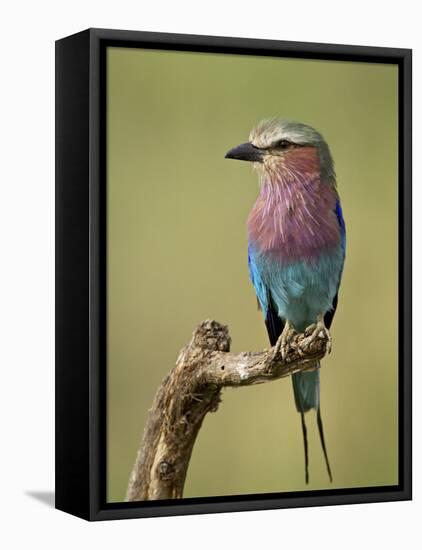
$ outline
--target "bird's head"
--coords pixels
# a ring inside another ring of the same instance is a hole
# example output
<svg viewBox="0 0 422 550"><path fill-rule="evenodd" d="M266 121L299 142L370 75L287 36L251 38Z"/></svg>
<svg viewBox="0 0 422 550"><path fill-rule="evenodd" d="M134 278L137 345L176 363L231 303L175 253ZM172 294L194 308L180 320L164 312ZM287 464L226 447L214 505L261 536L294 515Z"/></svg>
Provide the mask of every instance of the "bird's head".
<svg viewBox="0 0 422 550"><path fill-rule="evenodd" d="M298 173L318 173L326 182L335 183L335 178L333 162L329 148L322 135L313 128L305 124L283 119L275 118L261 121L250 133L249 141L231 149L226 153L225 158L254 162L255 166L263 175L272 178L293 177Z"/></svg>

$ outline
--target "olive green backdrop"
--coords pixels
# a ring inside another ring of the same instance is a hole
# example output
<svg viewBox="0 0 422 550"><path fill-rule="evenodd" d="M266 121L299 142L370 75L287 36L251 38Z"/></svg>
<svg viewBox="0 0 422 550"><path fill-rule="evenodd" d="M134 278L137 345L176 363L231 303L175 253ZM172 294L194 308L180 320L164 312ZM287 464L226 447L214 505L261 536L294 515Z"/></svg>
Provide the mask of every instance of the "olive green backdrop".
<svg viewBox="0 0 422 550"><path fill-rule="evenodd" d="M154 51L114 48L108 50L107 114L108 218L108 500L123 501L129 475L155 391L199 321L209 317L229 325L234 351L255 350L268 346L265 328L248 275L246 217L258 193L257 178L249 164L223 159L226 150L248 139L249 131L261 118L278 115L308 123L318 129L327 139L334 157L347 228L347 255L337 314L332 327L333 352L323 363L321 374L321 401L334 484L328 484L313 413L307 414L310 440L310 485L304 483L303 451L300 419L295 410L290 379L237 390L226 390L218 413L207 415L194 449L185 486L185 497L397 484L397 408L397 104L398 98L397 67L386 65Z"/></svg>

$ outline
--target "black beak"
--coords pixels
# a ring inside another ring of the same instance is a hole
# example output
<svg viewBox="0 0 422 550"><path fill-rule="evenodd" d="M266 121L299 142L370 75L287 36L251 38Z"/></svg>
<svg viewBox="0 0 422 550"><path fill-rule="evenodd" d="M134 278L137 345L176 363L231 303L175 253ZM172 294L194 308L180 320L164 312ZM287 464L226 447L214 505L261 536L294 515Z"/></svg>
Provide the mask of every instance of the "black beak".
<svg viewBox="0 0 422 550"><path fill-rule="evenodd" d="M225 158L241 160L255 162L262 162L263 160L264 150L255 147L252 143L248 142L240 145L230 150L225 154Z"/></svg>

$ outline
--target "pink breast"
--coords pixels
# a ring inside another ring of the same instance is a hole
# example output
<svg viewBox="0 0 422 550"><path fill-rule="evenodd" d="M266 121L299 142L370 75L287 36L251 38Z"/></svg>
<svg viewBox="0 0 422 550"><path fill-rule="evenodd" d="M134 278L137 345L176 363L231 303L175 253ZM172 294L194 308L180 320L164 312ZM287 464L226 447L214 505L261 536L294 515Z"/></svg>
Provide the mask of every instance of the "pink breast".
<svg viewBox="0 0 422 550"><path fill-rule="evenodd" d="M264 179L261 188L261 192L248 218L248 231L250 243L259 251L274 256L282 263L288 263L298 260L304 260L311 261L325 251L336 247L340 241L340 231L338 222L335 212L337 193L334 187L328 183L321 182L316 170L303 169L306 159L303 155L297 159L301 162L302 171L288 172L289 177L276 177Z"/></svg>

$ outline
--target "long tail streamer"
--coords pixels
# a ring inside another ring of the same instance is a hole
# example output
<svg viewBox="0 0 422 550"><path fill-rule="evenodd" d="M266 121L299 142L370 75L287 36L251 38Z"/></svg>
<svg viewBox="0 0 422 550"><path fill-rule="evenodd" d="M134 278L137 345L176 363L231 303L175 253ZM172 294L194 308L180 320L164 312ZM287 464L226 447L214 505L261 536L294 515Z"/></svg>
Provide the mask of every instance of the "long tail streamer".
<svg viewBox="0 0 422 550"><path fill-rule="evenodd" d="M302 429L304 446L305 466L305 479L307 485L309 482L309 468L308 447L307 430L304 412L300 412L301 416Z"/></svg>
<svg viewBox="0 0 422 550"><path fill-rule="evenodd" d="M331 482L333 481L331 469L325 442L322 419L320 408L318 405L317 412L317 422L320 440L323 451L324 456L327 470L330 481Z"/></svg>

